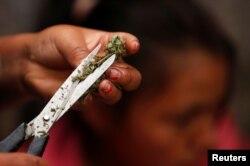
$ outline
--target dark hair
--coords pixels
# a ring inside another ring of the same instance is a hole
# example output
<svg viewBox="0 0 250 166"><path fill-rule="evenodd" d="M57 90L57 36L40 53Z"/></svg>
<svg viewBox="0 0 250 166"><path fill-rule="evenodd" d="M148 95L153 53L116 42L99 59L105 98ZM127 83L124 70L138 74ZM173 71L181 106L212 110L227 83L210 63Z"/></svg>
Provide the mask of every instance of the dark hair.
<svg viewBox="0 0 250 166"><path fill-rule="evenodd" d="M143 77L141 89L145 92L151 88L156 89L166 85L168 78L163 76L168 75L165 65L165 61L163 59L167 58L166 56L156 52L156 47L169 48L182 48L191 42L216 54L210 54L216 56L221 56L228 62L230 70L231 76L229 83L228 94L225 95L225 99L223 103L227 101L231 88L235 64L235 51L231 42L220 26L217 25L205 11L190 0L165 0L143 1L137 0L124 2L122 1L117 2L111 0L110 2L104 1L97 8L98 12L90 16L90 18L86 24L90 27L111 31L125 31L136 35L140 39L141 45L141 50L138 55L128 60L128 62L139 69ZM122 108L126 108L127 99L125 96L121 102Z"/></svg>

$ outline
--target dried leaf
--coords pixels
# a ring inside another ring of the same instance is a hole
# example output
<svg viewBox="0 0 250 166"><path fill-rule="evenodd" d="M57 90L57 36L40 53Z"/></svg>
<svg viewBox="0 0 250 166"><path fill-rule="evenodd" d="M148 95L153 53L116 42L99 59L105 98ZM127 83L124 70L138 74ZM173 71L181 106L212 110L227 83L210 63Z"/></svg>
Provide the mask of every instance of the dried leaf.
<svg viewBox="0 0 250 166"><path fill-rule="evenodd" d="M85 80L87 76L95 71L95 69L102 65L102 63L115 53L116 55L116 62L122 56L127 54L127 51L125 42L122 38L117 35L115 36L113 36L111 40L108 43L105 50L105 54L102 56L96 56L93 61L92 61L88 64L80 71L78 75L72 78L72 80L73 82L78 80L81 81ZM97 91L98 88L101 81L102 80L106 77L104 75L98 79L89 89L81 98L81 99L85 100L88 95L92 93Z"/></svg>

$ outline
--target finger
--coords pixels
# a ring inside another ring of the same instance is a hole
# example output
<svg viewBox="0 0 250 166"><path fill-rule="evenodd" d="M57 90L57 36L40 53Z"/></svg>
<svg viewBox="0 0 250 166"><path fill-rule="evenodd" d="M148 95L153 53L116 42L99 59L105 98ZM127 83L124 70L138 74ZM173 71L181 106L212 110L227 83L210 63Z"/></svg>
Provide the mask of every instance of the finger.
<svg viewBox="0 0 250 166"><path fill-rule="evenodd" d="M137 37L129 33L123 32L108 32L84 28L83 30L83 34L87 39L88 38L93 39L91 40L86 39L88 40L87 41L86 43L88 43L92 46L89 48L93 48L99 43L100 43L104 46L103 49L104 49L107 44L112 38L113 36L117 35L119 36L125 41L128 54L134 54L140 49L140 45L139 41ZM93 41L94 38L96 40L94 41Z"/></svg>
<svg viewBox="0 0 250 166"><path fill-rule="evenodd" d="M132 54L136 53L139 49L140 46L139 41L135 36L128 33L122 32L118 32L114 33L90 29L70 26L63 26L62 29L63 29L62 34L55 39L56 46L60 53L64 56L71 66L75 67L79 65L80 63L89 53L96 45L100 43L102 44L102 48L100 52L103 52L107 44L111 39L114 35L118 35L122 37L125 41L128 54Z"/></svg>
<svg viewBox="0 0 250 166"><path fill-rule="evenodd" d="M83 36L85 36L86 44L87 42L90 47L87 48L92 48L92 49L99 43L101 43L103 46L101 50L104 51L105 48L107 44L112 38L113 36L117 35L121 37L125 42L128 53L129 54L134 54L139 50L140 46L140 45L139 41L137 37L129 33L123 32L108 32L96 30L92 29L82 28Z"/></svg>
<svg viewBox="0 0 250 166"><path fill-rule="evenodd" d="M56 91L61 85L69 75L71 71L69 70L55 70L49 69L41 65L34 63L29 63L26 68L26 72L24 76L23 82L23 86L26 90L34 95L44 97L45 99L49 99Z"/></svg>
<svg viewBox="0 0 250 166"><path fill-rule="evenodd" d="M116 87L115 86L115 85L108 80L104 80L100 83L99 88L99 95L101 96L105 103L109 104L113 104L120 100L120 99L122 95L121 91Z"/></svg>
<svg viewBox="0 0 250 166"><path fill-rule="evenodd" d="M118 62L114 64L105 72L107 78L112 81L112 82L117 83L122 86L123 89L128 91L136 89L139 85L141 81L141 75L139 71L133 67L125 63L121 62Z"/></svg>
<svg viewBox="0 0 250 166"><path fill-rule="evenodd" d="M3 166L35 166L46 166L48 165L45 161L38 157L22 153L0 153L0 165Z"/></svg>
<svg viewBox="0 0 250 166"><path fill-rule="evenodd" d="M139 41L137 37L131 34L124 32L114 32L110 33L108 38L103 38L107 40L103 42L106 43L108 43L111 39L113 36L117 35L121 37L125 42L128 55L134 54L137 53L140 47L140 45Z"/></svg>

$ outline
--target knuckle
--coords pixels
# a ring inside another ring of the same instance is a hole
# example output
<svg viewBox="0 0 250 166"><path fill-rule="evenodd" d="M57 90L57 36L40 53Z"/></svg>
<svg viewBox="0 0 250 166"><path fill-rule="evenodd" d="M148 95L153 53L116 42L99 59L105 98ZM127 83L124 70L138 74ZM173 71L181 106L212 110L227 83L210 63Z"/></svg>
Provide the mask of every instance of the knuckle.
<svg viewBox="0 0 250 166"><path fill-rule="evenodd" d="M73 62L78 64L83 58L86 53L88 50L86 48L78 46L79 47L76 47L72 49L70 54L72 58L72 60Z"/></svg>

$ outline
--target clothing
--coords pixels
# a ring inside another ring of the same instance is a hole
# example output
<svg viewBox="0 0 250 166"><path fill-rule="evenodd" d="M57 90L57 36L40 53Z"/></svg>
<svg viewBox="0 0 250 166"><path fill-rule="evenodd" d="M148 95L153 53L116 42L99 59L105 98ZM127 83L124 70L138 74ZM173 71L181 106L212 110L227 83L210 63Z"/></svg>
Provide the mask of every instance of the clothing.
<svg viewBox="0 0 250 166"><path fill-rule="evenodd" d="M243 137L236 125L231 115L226 115L228 116L223 117L220 122L218 127L217 134L217 141L216 149L249 149L250 147L249 139L248 141L247 138Z"/></svg>
<svg viewBox="0 0 250 166"><path fill-rule="evenodd" d="M77 131L67 115L64 115L66 116L59 120L59 122L54 125L51 130L49 134L50 136L49 141L44 153L43 158L47 161L50 166L84 166L85 164L84 156L83 151L81 144L82 140L81 139L80 131Z"/></svg>

